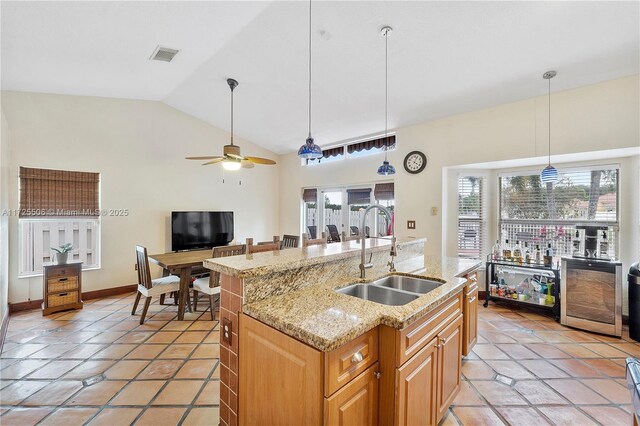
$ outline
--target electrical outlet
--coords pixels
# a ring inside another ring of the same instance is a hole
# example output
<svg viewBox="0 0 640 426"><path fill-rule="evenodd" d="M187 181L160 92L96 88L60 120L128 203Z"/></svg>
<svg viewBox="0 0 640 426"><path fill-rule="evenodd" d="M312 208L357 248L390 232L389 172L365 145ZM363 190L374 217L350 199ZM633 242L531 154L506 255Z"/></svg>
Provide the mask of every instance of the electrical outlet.
<svg viewBox="0 0 640 426"><path fill-rule="evenodd" d="M411 229L415 230L416 228L416 221L414 220L408 220L407 223L407 229Z"/></svg>
<svg viewBox="0 0 640 426"><path fill-rule="evenodd" d="M230 345L232 344L232 334L233 330L232 327L232 322L227 318L223 318L222 323L222 337L223 341Z"/></svg>
<svg viewBox="0 0 640 426"><path fill-rule="evenodd" d="M137 271L138 269L138 265L136 264L138 263L134 264L134 270Z"/></svg>

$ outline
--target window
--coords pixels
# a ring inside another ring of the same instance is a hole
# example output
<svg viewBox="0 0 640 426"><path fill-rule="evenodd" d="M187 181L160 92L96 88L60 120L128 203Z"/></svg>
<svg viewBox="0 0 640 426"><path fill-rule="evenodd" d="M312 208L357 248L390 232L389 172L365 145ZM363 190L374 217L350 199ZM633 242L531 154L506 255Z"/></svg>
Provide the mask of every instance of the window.
<svg viewBox="0 0 640 426"><path fill-rule="evenodd" d="M325 149L322 152L323 155L322 158L316 159L305 159L304 161L306 165L318 164L337 161L341 160L345 158L345 147L343 146L333 148Z"/></svg>
<svg viewBox="0 0 640 426"><path fill-rule="evenodd" d="M342 232L348 235L359 235L363 232L368 236L388 236L390 229L390 221L385 215L377 210L377 216L372 213L368 215L364 230L360 230L364 211L372 202L372 193L377 203L389 208L393 215L394 201L393 183L361 185L354 187L308 188L303 190L303 207L302 224L303 232L309 233L311 238L320 236L323 231L330 237L331 233L341 236ZM323 210L318 210L317 205L319 199Z"/></svg>
<svg viewBox="0 0 640 426"><path fill-rule="evenodd" d="M19 236L20 240L19 277L38 275L42 273L42 264L54 260L51 248L68 243L73 244L73 249L69 256L69 260L83 260L83 269L99 268L100 264L99 236L100 232L99 187L99 173L92 173L28 168L20 167L20 197Z"/></svg>
<svg viewBox="0 0 640 426"><path fill-rule="evenodd" d="M472 176L467 175L458 177L458 256L467 258L482 259L485 249L485 233L486 225L485 221L484 184L484 178L481 176Z"/></svg>
<svg viewBox="0 0 640 426"><path fill-rule="evenodd" d="M586 168L559 170L559 183L543 185L540 180L538 171L515 174L504 174L499 176L500 202L500 240L527 242L532 246L539 245L541 249L550 242L557 256L571 255L571 242L578 224L594 223L609 226L608 236L610 255L618 257L616 243L618 228L618 166L604 166Z"/></svg>

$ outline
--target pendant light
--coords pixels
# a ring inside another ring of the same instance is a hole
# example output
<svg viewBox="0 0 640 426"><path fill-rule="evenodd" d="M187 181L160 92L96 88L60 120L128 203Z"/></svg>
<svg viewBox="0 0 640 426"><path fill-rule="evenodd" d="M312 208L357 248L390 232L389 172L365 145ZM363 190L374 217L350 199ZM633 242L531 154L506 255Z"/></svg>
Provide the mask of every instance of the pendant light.
<svg viewBox="0 0 640 426"><path fill-rule="evenodd" d="M390 26L386 26L381 29L381 34L385 39L385 143L384 149L385 151L385 157L382 165L378 167L377 174L380 175L392 175L396 173L395 167L389 164L387 156L388 147L387 143L388 129L387 122L388 124L388 38L390 34L393 30Z"/></svg>
<svg viewBox="0 0 640 426"><path fill-rule="evenodd" d="M230 107L231 115L231 125L230 142L233 147L233 140L234 134L233 130L234 118L233 114L234 112L234 106L233 99L234 89L238 86L238 82L233 79L227 79L227 82L230 88L231 92L231 109ZM223 160L223 169L230 171L235 171L241 169L241 164L240 159L232 158Z"/></svg>
<svg viewBox="0 0 640 426"><path fill-rule="evenodd" d="M312 19L311 0L309 2L309 42L308 46L309 54L309 61L308 68L309 72L308 85L308 99L309 103L308 108L308 137L303 145L298 149L298 157L305 159L317 159L322 158L323 154L320 146L316 145L311 134L312 109Z"/></svg>
<svg viewBox="0 0 640 426"><path fill-rule="evenodd" d="M548 165L541 172L540 176L542 183L547 184L549 183L554 184L558 182L558 172L556 168L552 166L550 162L551 152L551 84L551 79L557 75L556 71L548 71L543 74L544 79L548 80L548 109L549 119L548 148Z"/></svg>

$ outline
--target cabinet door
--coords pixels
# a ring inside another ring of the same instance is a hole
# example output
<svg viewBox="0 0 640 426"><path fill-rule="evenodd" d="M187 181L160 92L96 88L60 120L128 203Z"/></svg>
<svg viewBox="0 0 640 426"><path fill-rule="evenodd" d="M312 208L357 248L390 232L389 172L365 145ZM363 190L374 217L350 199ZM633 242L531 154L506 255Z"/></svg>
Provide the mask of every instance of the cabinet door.
<svg viewBox="0 0 640 426"><path fill-rule="evenodd" d="M467 292L465 292L464 309L464 329L463 352L463 356L467 356L471 351L474 345L476 344L478 335L478 287L475 285L470 285Z"/></svg>
<svg viewBox="0 0 640 426"><path fill-rule="evenodd" d="M438 335L438 366L437 370L438 374L437 409L437 422L439 422L456 396L460 388L462 345L462 315L460 315Z"/></svg>
<svg viewBox="0 0 640 426"><path fill-rule="evenodd" d="M345 386L330 397L325 399L325 407L324 424L333 426L336 425L345 426L349 425L354 426L376 426L378 422L378 378L375 376L378 371L378 363L376 363L352 380Z"/></svg>
<svg viewBox="0 0 640 426"><path fill-rule="evenodd" d="M437 353L438 338L436 337L401 367L396 370L396 388L397 392L396 405L396 417L395 424L400 426L436 425L436 409Z"/></svg>

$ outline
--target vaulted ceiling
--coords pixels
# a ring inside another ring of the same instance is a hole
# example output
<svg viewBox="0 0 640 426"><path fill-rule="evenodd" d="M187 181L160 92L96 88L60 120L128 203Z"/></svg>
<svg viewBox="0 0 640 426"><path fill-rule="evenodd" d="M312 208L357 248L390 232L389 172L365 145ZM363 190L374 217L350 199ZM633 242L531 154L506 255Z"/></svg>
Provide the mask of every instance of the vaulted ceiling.
<svg viewBox="0 0 640 426"><path fill-rule="evenodd" d="M555 91L639 73L639 2L517 2L313 1L313 134L321 146L382 131L384 126L384 40L378 31L385 24L395 28L389 40L389 126L398 127L544 94L547 86L541 75L550 68L559 71L552 84ZM2 89L80 95L158 100L224 129L229 129L229 92L225 79L232 76L241 83L235 93L235 132L242 137L280 154L294 151L307 137L307 58L308 5L306 1L279 2L37 2L3 1L1 5ZM181 50L170 64L148 60L157 44Z"/></svg>

